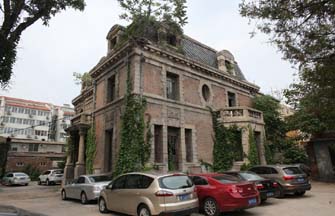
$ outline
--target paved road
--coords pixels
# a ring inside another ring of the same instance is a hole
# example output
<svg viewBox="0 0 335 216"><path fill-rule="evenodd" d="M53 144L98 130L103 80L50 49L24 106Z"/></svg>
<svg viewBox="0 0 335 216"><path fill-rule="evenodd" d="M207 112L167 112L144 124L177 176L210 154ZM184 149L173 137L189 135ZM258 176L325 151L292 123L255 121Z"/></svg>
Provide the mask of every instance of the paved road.
<svg viewBox="0 0 335 216"><path fill-rule="evenodd" d="M0 205L10 205L43 215L54 216L72 216L76 215L85 216L91 216L100 215L96 204L81 205L79 202L73 201L62 201L60 198L60 186L39 186L33 183L26 187L25 186L9 187L0 186ZM283 199L270 199L264 204L258 207L242 211L243 212L227 213L223 215L232 216L280 216L334 216L335 214L335 184L330 184L315 182L312 183L312 191L306 193L304 197L287 196Z"/></svg>

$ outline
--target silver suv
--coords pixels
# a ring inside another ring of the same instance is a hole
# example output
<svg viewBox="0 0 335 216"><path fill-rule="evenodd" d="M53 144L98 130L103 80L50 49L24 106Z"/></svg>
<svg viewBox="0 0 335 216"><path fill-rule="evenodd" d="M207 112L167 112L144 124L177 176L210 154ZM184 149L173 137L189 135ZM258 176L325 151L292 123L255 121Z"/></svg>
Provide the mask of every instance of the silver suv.
<svg viewBox="0 0 335 216"><path fill-rule="evenodd" d="M283 197L285 194L292 193L299 196L303 196L307 190L311 190L311 185L308 179L306 174L298 167L294 165L267 165L263 166L256 166L251 168L250 171L254 172L263 177L264 178L274 180L279 183L280 192L280 196L278 197Z"/></svg>
<svg viewBox="0 0 335 216"><path fill-rule="evenodd" d="M198 200L194 185L189 177L183 174L157 174L135 173L128 173L117 178L103 190L101 192L99 200L99 208L100 212L105 213L111 211L132 215L144 216L148 215L164 215L162 214L183 216L198 212Z"/></svg>
<svg viewBox="0 0 335 216"><path fill-rule="evenodd" d="M59 169L55 169L53 170L48 170L41 174L39 177L38 185L42 185L40 184L45 183L47 185L48 185L54 184L61 183L63 179L63 170Z"/></svg>

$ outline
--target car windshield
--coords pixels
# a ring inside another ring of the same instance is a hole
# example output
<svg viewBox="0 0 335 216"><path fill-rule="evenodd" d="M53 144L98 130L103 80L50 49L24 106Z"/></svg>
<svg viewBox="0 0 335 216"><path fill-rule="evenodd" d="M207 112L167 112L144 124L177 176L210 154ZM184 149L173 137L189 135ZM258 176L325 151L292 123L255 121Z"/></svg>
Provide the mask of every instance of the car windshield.
<svg viewBox="0 0 335 216"><path fill-rule="evenodd" d="M215 179L224 184L235 183L241 181L236 177L228 175L215 175L217 176L212 176L213 179Z"/></svg>
<svg viewBox="0 0 335 216"><path fill-rule="evenodd" d="M57 174L63 174L63 170L56 170L52 173Z"/></svg>
<svg viewBox="0 0 335 216"><path fill-rule="evenodd" d="M169 176L163 177L159 179L159 184L161 188L170 189L177 189L188 188L193 186L193 184L189 177L185 175L177 175L175 176Z"/></svg>
<svg viewBox="0 0 335 216"><path fill-rule="evenodd" d="M264 178L262 178L262 177L258 175L253 173L242 172L239 174L243 177L242 178L248 181L253 181L264 180Z"/></svg>
<svg viewBox="0 0 335 216"><path fill-rule="evenodd" d="M15 176L22 177L26 177L27 175L23 173L15 173Z"/></svg>
<svg viewBox="0 0 335 216"><path fill-rule="evenodd" d="M283 168L284 172L289 175L302 174L304 173L297 167L285 167L287 168Z"/></svg>
<svg viewBox="0 0 335 216"><path fill-rule="evenodd" d="M101 175L97 176L91 176L89 177L90 181L94 183L95 182L111 181L112 180L112 176L108 175Z"/></svg>

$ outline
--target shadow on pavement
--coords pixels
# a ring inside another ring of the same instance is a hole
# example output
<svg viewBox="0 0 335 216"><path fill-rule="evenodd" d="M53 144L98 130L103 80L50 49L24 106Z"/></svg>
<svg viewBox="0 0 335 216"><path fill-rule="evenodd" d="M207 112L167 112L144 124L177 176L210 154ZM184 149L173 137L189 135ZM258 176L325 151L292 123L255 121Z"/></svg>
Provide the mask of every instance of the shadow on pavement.
<svg viewBox="0 0 335 216"><path fill-rule="evenodd" d="M13 206L1 205L0 206L0 216L48 216L43 214L30 212L23 209L17 208Z"/></svg>

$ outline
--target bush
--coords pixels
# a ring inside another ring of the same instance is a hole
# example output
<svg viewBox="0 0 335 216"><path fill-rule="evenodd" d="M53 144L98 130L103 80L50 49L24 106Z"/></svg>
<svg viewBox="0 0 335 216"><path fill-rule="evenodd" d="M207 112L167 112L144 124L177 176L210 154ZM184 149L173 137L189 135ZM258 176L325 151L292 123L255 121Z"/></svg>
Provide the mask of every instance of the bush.
<svg viewBox="0 0 335 216"><path fill-rule="evenodd" d="M245 171L249 170L252 166L250 163L245 163L240 167L240 171Z"/></svg>
<svg viewBox="0 0 335 216"><path fill-rule="evenodd" d="M23 172L30 176L30 179L33 181L37 181L39 176L41 173L41 171L35 167L34 167L30 164L28 164L28 165L24 167Z"/></svg>
<svg viewBox="0 0 335 216"><path fill-rule="evenodd" d="M289 164L302 163L306 163L308 158L306 152L303 148L299 147L298 144L293 141L288 141L287 146L287 147L284 151L284 163Z"/></svg>

